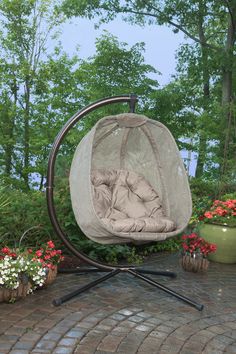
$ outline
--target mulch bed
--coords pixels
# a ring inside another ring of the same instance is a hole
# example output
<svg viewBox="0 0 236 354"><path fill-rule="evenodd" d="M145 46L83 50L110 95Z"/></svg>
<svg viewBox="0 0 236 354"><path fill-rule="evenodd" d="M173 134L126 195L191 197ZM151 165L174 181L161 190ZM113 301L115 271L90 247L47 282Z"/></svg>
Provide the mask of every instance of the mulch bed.
<svg viewBox="0 0 236 354"><path fill-rule="evenodd" d="M60 264L58 266L58 270L63 269L74 269L83 265L84 265L84 262L79 259L78 257L71 255L65 255L64 258L64 260L60 262Z"/></svg>

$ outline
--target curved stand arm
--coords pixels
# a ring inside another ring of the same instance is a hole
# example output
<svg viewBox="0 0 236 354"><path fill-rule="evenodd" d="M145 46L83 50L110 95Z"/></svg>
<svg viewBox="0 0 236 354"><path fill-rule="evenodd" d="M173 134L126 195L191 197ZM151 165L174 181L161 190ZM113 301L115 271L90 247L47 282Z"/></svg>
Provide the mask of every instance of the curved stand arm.
<svg viewBox="0 0 236 354"><path fill-rule="evenodd" d="M135 104L137 101L136 95L132 94L130 95L116 96L108 98L103 99L95 102L87 106L78 112L68 120L66 124L64 125L54 141L49 158L48 164L47 177L46 191L48 211L50 219L56 233L62 240L68 249L75 255L87 263L100 269L107 270L112 270L117 268L114 266L106 265L102 263L96 261L90 258L74 247L74 246L70 241L68 237L61 228L56 215L56 211L54 205L53 191L54 185L54 176L55 164L58 151L61 145L63 140L71 128L81 119L86 115L91 112L103 106L121 102L128 102L130 107L130 112L134 112Z"/></svg>

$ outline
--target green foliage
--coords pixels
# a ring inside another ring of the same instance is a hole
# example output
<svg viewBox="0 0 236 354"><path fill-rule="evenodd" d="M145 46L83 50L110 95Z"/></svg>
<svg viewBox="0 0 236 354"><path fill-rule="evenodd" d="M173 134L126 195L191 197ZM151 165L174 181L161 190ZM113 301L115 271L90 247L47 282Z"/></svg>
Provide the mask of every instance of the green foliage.
<svg viewBox="0 0 236 354"><path fill-rule="evenodd" d="M236 200L236 190L235 192L224 194L221 198L221 200L225 201L229 199Z"/></svg>
<svg viewBox="0 0 236 354"><path fill-rule="evenodd" d="M219 192L219 186L215 181L205 180L198 178L191 178L190 181L190 185L192 196L192 201L193 205L192 216L190 220L190 229L194 229L199 221L199 219L210 206L212 202L217 196Z"/></svg>
<svg viewBox="0 0 236 354"><path fill-rule="evenodd" d="M53 237L53 234L48 215L45 199L45 193L39 191L25 192L9 189L7 193L11 202L6 207L4 213L0 213L0 240L2 245L4 243L11 247L18 247L21 236L25 233L25 236L21 244L25 244L29 247L39 245Z"/></svg>
<svg viewBox="0 0 236 354"><path fill-rule="evenodd" d="M191 96L188 91L189 87L184 86L181 80L176 79L174 82L172 82L161 89L156 90L152 95L153 102L149 108L148 117L158 120L167 126L173 134L179 145L180 149L186 148L186 144L180 139L186 138L193 137L196 132L196 115L193 108L193 104ZM189 150L193 147L188 146Z"/></svg>
<svg viewBox="0 0 236 354"><path fill-rule="evenodd" d="M199 178L191 178L190 181L190 187L192 194L193 197L201 198L207 196L212 199L215 199L219 190L219 188L218 184L214 181L201 179Z"/></svg>
<svg viewBox="0 0 236 354"><path fill-rule="evenodd" d="M193 138L192 150L198 152L198 157L196 173L197 177L217 178L225 182L225 176L229 182L229 178L235 178L235 101L233 94L235 87L235 48L236 38L235 34L236 12L236 1L219 1L207 0L197 1L187 0L143 1L137 0L131 1L103 0L99 1L95 0L84 1L64 0L60 9L67 17L82 16L95 19L100 23L107 23L122 14L122 18L132 24L143 26L148 25L168 25L176 34L181 30L190 41L182 45L177 55L177 68L178 74L173 84L181 82L180 90L185 92L185 101L181 95L171 94L169 88L159 91L157 95L157 106L161 108L161 119L165 115L170 118L169 126L177 126L175 138L179 138L179 131L185 136L188 126L192 124L189 138ZM182 125L176 125L174 120L181 116L183 117Z"/></svg>
<svg viewBox="0 0 236 354"><path fill-rule="evenodd" d="M7 206L10 202L9 198L6 193L6 191L4 187L0 186L0 212L3 213L4 213L4 211Z"/></svg>
<svg viewBox="0 0 236 354"><path fill-rule="evenodd" d="M190 181L190 185L192 194L193 209L192 214L189 225L191 229L195 228L199 221L199 218L203 216L203 214L211 207L213 200L220 199L224 201L228 199L236 199L236 185L224 185L223 187L214 181L205 180L196 178L192 178ZM222 194L222 190L227 190L232 193Z"/></svg>
<svg viewBox="0 0 236 354"><path fill-rule="evenodd" d="M143 55L144 49L144 43L137 43L129 48L127 43L119 42L117 38L106 32L96 41L96 54L86 60L82 61L79 67L78 72L79 81L83 88L83 94L86 101L93 101L101 98L115 95L128 94L134 92L139 95L142 103L145 98L147 99L156 88L158 84L156 80L150 79L148 75L157 73L157 71L151 66L145 63Z"/></svg>
<svg viewBox="0 0 236 354"><path fill-rule="evenodd" d="M153 243L149 245L143 246L141 252L144 256L146 256L150 254L156 253L164 251L174 251L172 252L179 250L179 249L181 242L180 236L177 236L166 240Z"/></svg>
<svg viewBox="0 0 236 354"><path fill-rule="evenodd" d="M76 234L74 237L69 237L70 240L77 249L84 253L92 259L100 261L104 261L110 264L116 264L121 261L136 264L140 264L142 261L142 257L138 254L133 246L125 245L102 245L94 242L88 239L84 236Z"/></svg>
<svg viewBox="0 0 236 354"><path fill-rule="evenodd" d="M141 94L145 93L146 102L149 96L157 86L157 82L149 78L149 74L156 73L155 69L143 61L144 43L138 43L129 48L126 43L120 43L117 38L106 33L97 40L96 47L97 51L95 55L87 60L80 60L78 56L69 57L58 44L49 55L46 51L46 44L50 33L55 32L59 23L63 20L63 15L57 16L56 2L42 0L24 1L21 5L16 1L5 0L2 6L2 22L4 30L0 35L0 46L2 50L0 56L0 71L4 72L0 80L0 116L0 154L1 168L0 172L11 185L22 190L35 189L43 190L46 173L46 164L53 140L67 120L81 108L95 100L108 96L134 92ZM72 130L63 143L59 154L62 161L66 156L71 155L74 148L83 136L102 115L111 114L127 111L127 104L117 110L117 105L103 108L91 114L82 121ZM45 32L41 31L40 22L44 22ZM140 99L140 108L144 100Z"/></svg>
<svg viewBox="0 0 236 354"><path fill-rule="evenodd" d="M23 234L23 241L29 245L39 244L55 236L48 218L44 191L47 159L55 136L70 116L87 104L102 97L134 92L139 95L139 111L166 124L173 133L180 147L199 152L197 175L202 179L191 179L191 186L193 197L193 224L207 207L210 200L225 193L235 191L235 141L233 125L235 114L235 103L231 100L235 86L235 67L234 63L235 35L229 42L236 16L235 2L195 1L190 0L142 1L93 0L85 1L66 0L62 2L49 0L2 0L0 4L1 18L0 45L0 142L0 174L4 176L8 189L5 197L0 189L0 207L5 210L0 215L0 236L12 245L16 245ZM96 54L86 60L79 59L78 55L69 58L58 44L49 55L46 50L48 35L57 32L58 26L64 21L63 12L69 17L78 15L90 18L99 17L99 22L108 22L121 13L129 23L141 25L155 24L171 26L175 33L182 30L192 41L182 45L177 55L178 61L177 69L178 73L171 83L159 90L157 80L149 78L157 73L156 69L145 63L143 55L145 48L144 43L137 43L130 47L125 43L120 43L117 38L105 32L96 42ZM87 131L103 116L127 111L127 106L112 105L91 113L68 134L59 152L57 163L55 202L59 221L71 241L93 258L115 263L124 258L132 262L141 260L143 247L145 254L162 250L173 250L178 248L178 238L139 248L121 245L117 246L100 246L86 239L76 224L71 207L67 181L70 163L75 147ZM10 204L5 205L9 197Z"/></svg>
<svg viewBox="0 0 236 354"><path fill-rule="evenodd" d="M33 191L25 192L9 189L7 194L12 202L6 206L4 214L0 212L0 245L6 244L10 247L39 247L50 239L54 241L58 247L62 249L64 254L68 251L55 234L53 230L47 213L46 198L45 193L40 191ZM117 245L100 245L88 239L83 234L76 223L72 209L69 194L69 186L66 178L62 178L57 181L55 192L55 206L57 215L59 222L69 241L79 250L93 259L113 264L120 262L124 262L140 264L145 256L152 253L163 251L173 251L178 249L178 238L175 238L149 245L135 246L131 244Z"/></svg>

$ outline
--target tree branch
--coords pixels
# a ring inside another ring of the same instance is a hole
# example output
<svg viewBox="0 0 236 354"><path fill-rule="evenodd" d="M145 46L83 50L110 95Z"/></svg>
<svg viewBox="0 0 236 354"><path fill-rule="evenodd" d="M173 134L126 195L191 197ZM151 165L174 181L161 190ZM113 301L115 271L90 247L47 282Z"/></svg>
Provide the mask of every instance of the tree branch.
<svg viewBox="0 0 236 354"><path fill-rule="evenodd" d="M231 8L230 3L228 0L224 0L226 4L227 9L228 9L231 20L232 26L235 30L235 20L233 12Z"/></svg>
<svg viewBox="0 0 236 354"><path fill-rule="evenodd" d="M162 11L150 4L149 4L144 0L144 1L146 4L147 5L159 14L164 16L165 22L169 24L182 32L191 39L196 42L204 46L217 51L222 50L220 47L210 44L206 42L203 42L198 38L193 35L188 31L181 25L177 23L176 23L169 18L165 16L164 15ZM157 14L154 14L150 12L143 12L137 11L130 9L123 9L123 12L129 12L138 15L146 16L156 18L157 20Z"/></svg>

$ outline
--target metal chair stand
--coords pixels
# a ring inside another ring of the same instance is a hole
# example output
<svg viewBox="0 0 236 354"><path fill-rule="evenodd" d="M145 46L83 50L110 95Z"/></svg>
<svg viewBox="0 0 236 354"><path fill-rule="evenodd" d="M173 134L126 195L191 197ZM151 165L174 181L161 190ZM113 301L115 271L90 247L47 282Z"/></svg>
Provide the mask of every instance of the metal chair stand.
<svg viewBox="0 0 236 354"><path fill-rule="evenodd" d="M86 268L82 268L68 271L64 270L64 273L74 273L79 274L84 273L105 272L106 274L96 279L68 294L52 301L55 306L59 306L63 303L80 294L111 278L120 273L127 273L146 282L147 283L183 301L189 305L194 307L200 311L203 309L203 305L199 304L192 300L155 281L145 274L164 276L175 278L176 276L175 272L163 271L154 271L132 266L117 266L107 265L93 260L78 250L70 241L68 237L61 228L58 221L54 204L53 189L54 191L54 171L57 154L64 138L71 128L82 118L87 114L96 109L105 105L121 102L128 102L130 107L130 112L134 112L135 106L137 99L136 95L124 95L104 99L91 104L75 114L62 128L55 140L49 158L47 176L47 180L46 193L49 217L56 233L61 239L65 245L73 254L92 267Z"/></svg>
<svg viewBox="0 0 236 354"><path fill-rule="evenodd" d="M106 274L80 287L76 290L65 295L59 298L53 300L53 305L58 306L76 296L94 287L100 283L109 279L120 273L127 273L146 282L147 283L157 288L162 290L168 294L173 296L177 298L194 307L200 311L202 311L204 306L192 300L185 296L180 294L152 279L145 274L165 276L172 278L176 278L176 273L168 271L155 271L141 268L137 267L130 267L115 267L111 270L107 270L100 268L83 268L72 270L61 270L60 273L74 273L77 275L87 273L101 272L105 272Z"/></svg>

